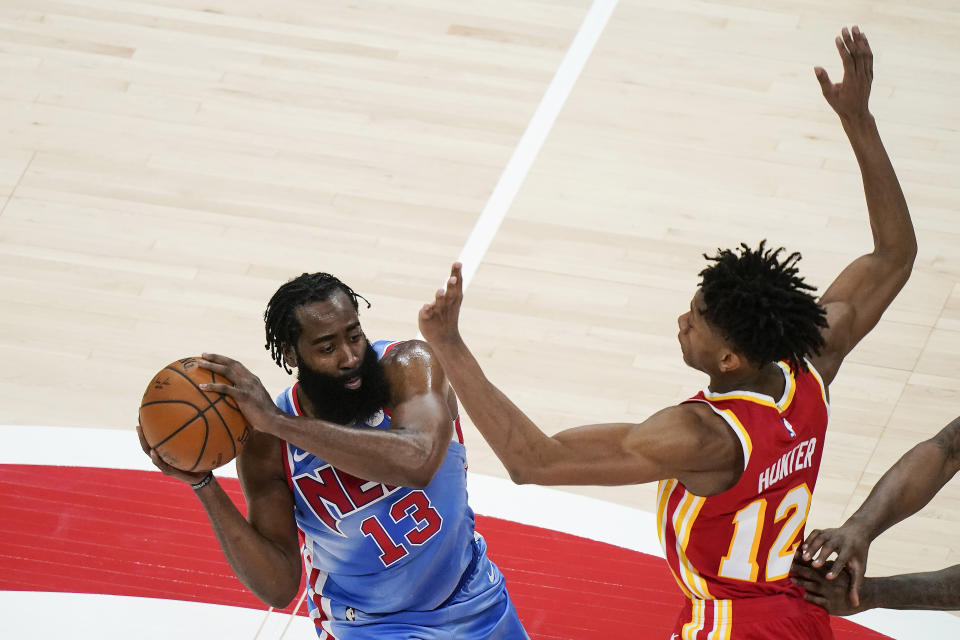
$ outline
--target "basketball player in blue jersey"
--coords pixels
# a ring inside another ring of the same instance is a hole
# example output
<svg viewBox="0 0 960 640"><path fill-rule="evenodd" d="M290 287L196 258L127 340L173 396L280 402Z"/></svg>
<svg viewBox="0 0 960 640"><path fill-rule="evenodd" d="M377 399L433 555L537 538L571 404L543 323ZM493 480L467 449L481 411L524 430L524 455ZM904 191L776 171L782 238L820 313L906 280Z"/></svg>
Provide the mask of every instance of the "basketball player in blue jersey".
<svg viewBox="0 0 960 640"><path fill-rule="evenodd" d="M205 509L228 562L241 581L266 604L283 608L296 597L303 563L307 572L308 607L320 638L346 640L510 640L527 638L506 590L503 574L487 557L484 540L474 532L474 515L467 502L465 452L459 425L456 398L439 363L423 341L368 343L358 319L359 295L334 276L324 273L303 274L278 288L265 312L267 346L278 365L289 373L296 367L298 381L273 402L259 380L238 361L207 353L201 365L234 383L203 385L206 389L233 397L255 430L239 456L236 464L249 511L245 519L211 474L187 473L168 466L142 442L158 469L191 484Z"/></svg>

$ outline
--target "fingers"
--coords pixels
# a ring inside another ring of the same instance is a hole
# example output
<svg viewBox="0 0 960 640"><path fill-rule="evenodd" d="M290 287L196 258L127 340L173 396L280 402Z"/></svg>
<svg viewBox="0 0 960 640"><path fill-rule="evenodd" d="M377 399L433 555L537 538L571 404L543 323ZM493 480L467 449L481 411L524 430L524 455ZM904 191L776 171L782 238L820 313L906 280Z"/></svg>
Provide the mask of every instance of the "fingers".
<svg viewBox="0 0 960 640"><path fill-rule="evenodd" d="M824 606L826 602L820 590L822 577L817 571L808 567L801 565L794 565L791 572L793 574L790 578L791 582L800 586L805 590L805 598L809 601Z"/></svg>
<svg viewBox="0 0 960 640"><path fill-rule="evenodd" d="M155 450L150 450L149 454L154 465L163 473L168 475L172 467L167 463L163 460L159 453Z"/></svg>
<svg viewBox="0 0 960 640"><path fill-rule="evenodd" d="M146 454L150 455L151 451L151 448L146 439L143 433L141 425L138 424L136 428L137 433L140 443L142 449Z"/></svg>
<svg viewBox="0 0 960 640"><path fill-rule="evenodd" d="M832 83L826 70L821 67L815 67L814 70L816 77L821 87L822 92L826 96L831 89Z"/></svg>
<svg viewBox="0 0 960 640"><path fill-rule="evenodd" d="M856 54L858 58L858 65L866 75L868 79L872 79L873 71L873 55L868 41L864 33L855 25L852 29L852 34L856 49Z"/></svg>
<svg viewBox="0 0 960 640"><path fill-rule="evenodd" d="M208 353L203 353L198 363L201 368L209 370L219 375L225 375L230 366L236 362L230 358L216 354Z"/></svg>
<svg viewBox="0 0 960 640"><path fill-rule="evenodd" d="M846 42L846 39L850 37L848 30L844 28L841 35L836 37L835 42L843 64L844 72L845 77L855 72L855 63L851 51ZM852 47L852 39L850 44Z"/></svg>
<svg viewBox="0 0 960 640"><path fill-rule="evenodd" d="M804 595L805 600L812 603L817 605L824 609L827 609L827 600L823 597L817 594L811 593L810 591L806 591Z"/></svg>
<svg viewBox="0 0 960 640"><path fill-rule="evenodd" d="M848 573L851 577L849 588L849 601L855 607L860 607L860 602L859 593L862 586L865 572L865 567L855 558L849 562L847 569Z"/></svg>
<svg viewBox="0 0 960 640"><path fill-rule="evenodd" d="M810 584L817 580L821 574L816 570L806 565L794 563L791 568L791 572L797 579L799 581Z"/></svg>
<svg viewBox="0 0 960 640"><path fill-rule="evenodd" d="M435 294L435 301L430 305L441 309L458 305L462 297L463 286L462 267L462 263L456 262L452 265L450 274L443 289L438 289Z"/></svg>
<svg viewBox="0 0 960 640"><path fill-rule="evenodd" d="M850 556L849 550L845 548L835 547L837 551L837 558L832 563L826 576L827 578L831 580L837 577L846 566Z"/></svg>
<svg viewBox="0 0 960 640"><path fill-rule="evenodd" d="M205 352L201 354L201 367L204 360L209 363L213 363L223 365L229 365L237 361L225 356L218 354Z"/></svg>
<svg viewBox="0 0 960 640"><path fill-rule="evenodd" d="M873 55L865 35L856 24L850 30L843 28L839 40L841 40L850 60L850 67L848 67L847 60L842 49L840 54L844 61L844 71L856 71L865 75L868 80L872 79L873 67Z"/></svg>
<svg viewBox="0 0 960 640"><path fill-rule="evenodd" d="M811 565L816 568L822 567L834 553L838 551L839 545L836 541L836 536L832 535L835 529L829 529L824 531L815 531L816 538L807 545L807 549L804 553L804 559L812 559Z"/></svg>
<svg viewBox="0 0 960 640"><path fill-rule="evenodd" d="M852 33L847 27L843 27L841 31L841 38L845 47L851 54L855 53L856 49L854 38Z"/></svg>
<svg viewBox="0 0 960 640"><path fill-rule="evenodd" d="M212 392L227 395L233 397L240 391L234 386L221 383L203 383L198 386L204 391Z"/></svg>
<svg viewBox="0 0 960 640"><path fill-rule="evenodd" d="M452 288L457 291L459 295L462 295L463 284L462 269L462 263L456 262L452 265L451 272L451 276L448 280L448 289Z"/></svg>
<svg viewBox="0 0 960 640"><path fill-rule="evenodd" d="M825 542L824 531L816 529L809 533L806 539L801 546L803 560L809 562L820 549Z"/></svg>

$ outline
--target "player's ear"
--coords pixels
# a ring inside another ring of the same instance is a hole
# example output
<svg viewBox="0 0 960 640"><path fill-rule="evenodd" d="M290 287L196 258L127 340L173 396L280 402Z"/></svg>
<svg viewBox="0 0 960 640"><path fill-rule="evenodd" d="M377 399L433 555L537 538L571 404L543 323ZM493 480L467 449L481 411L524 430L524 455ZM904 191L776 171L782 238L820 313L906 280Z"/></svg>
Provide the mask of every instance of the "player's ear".
<svg viewBox="0 0 960 640"><path fill-rule="evenodd" d="M720 373L726 373L735 371L747 363L743 356L731 350L725 349L722 353L720 361Z"/></svg>
<svg viewBox="0 0 960 640"><path fill-rule="evenodd" d="M282 350L283 358L284 362L286 366L292 369L298 367L298 360L296 350L291 346L284 346Z"/></svg>

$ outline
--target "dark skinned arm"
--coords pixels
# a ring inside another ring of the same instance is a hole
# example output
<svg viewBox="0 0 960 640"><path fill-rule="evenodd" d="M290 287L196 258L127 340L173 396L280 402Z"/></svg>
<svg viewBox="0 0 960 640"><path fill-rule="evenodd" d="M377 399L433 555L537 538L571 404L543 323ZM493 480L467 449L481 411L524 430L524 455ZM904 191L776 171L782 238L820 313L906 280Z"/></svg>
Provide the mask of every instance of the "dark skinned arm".
<svg viewBox="0 0 960 640"><path fill-rule="evenodd" d="M850 32L845 28L836 43L844 68L842 83L832 84L824 68L814 68L826 100L839 116L860 167L874 245L873 251L858 258L845 268L827 289L819 301L827 312L828 328L824 331L825 345L812 361L828 385L834 379L844 358L876 324L909 278L917 252L917 242L904 195L867 103L873 78L873 54L864 34L856 27Z"/></svg>
<svg viewBox="0 0 960 640"><path fill-rule="evenodd" d="M828 559L835 552L837 557L826 577L834 580L845 568L850 574L850 601L857 604L865 570L869 544L885 530L916 512L929 503L934 496L960 469L960 417L952 421L934 437L915 446L903 456L883 475L859 509L840 528L811 531L801 548L803 560L812 562L813 567L823 567Z"/></svg>
<svg viewBox="0 0 960 640"><path fill-rule="evenodd" d="M200 365L231 380L234 385L218 384L203 385L204 389L230 395L239 405L246 419L256 429L291 443L303 450L317 454L335 467L366 480L413 488L422 488L428 485L443 461L451 439L454 419L448 397L449 387L443 369L428 345L420 341L410 341L396 346L382 362L391 390L391 423L389 429L359 428L312 418L291 416L279 411L258 378L237 361L215 354L204 354Z"/></svg>
<svg viewBox="0 0 960 640"><path fill-rule="evenodd" d="M792 581L806 589L805 599L822 607L831 615L846 616L873 608L960 611L960 564L937 571L897 575L886 577L869 577L864 579L861 586L859 604L851 604L848 597L851 579L848 571L840 571L834 580L825 576L831 568L829 564L820 569L794 564Z"/></svg>
<svg viewBox="0 0 960 640"><path fill-rule="evenodd" d="M740 442L730 428L705 405L694 403L665 408L640 424L623 423L588 425L566 430L549 437L487 378L459 334L458 317L462 301L461 266L455 263L445 290L438 291L434 302L424 306L419 315L420 329L442 363L464 409L504 465L514 482L547 485L621 485L647 482L675 477L696 494L710 495L732 486L742 471L743 458Z"/></svg>
<svg viewBox="0 0 960 640"><path fill-rule="evenodd" d="M248 509L246 519L215 479L195 492L207 514L223 553L235 574L257 597L270 606L281 608L290 603L298 593L301 571L301 563L293 497L285 479L280 442L268 434L254 433L238 455L237 468ZM184 472L165 463L147 444L138 427L142 446L157 467L165 474L191 484L199 482L206 474Z"/></svg>

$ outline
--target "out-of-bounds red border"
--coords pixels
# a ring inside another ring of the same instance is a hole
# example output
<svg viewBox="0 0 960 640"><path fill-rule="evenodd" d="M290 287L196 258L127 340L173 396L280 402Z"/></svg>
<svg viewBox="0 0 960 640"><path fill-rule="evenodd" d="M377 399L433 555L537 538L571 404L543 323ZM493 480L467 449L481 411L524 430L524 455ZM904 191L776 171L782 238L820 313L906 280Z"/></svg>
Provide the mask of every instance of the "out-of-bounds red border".
<svg viewBox="0 0 960 640"><path fill-rule="evenodd" d="M224 560L202 508L185 485L154 472L79 467L0 465L0 589L108 594L163 598L257 608L265 607L239 583ZM477 529L487 538L491 556L506 576L510 594L533 640L574 639L667 638L680 607L680 594L661 558L555 531L477 515ZM839 640L872 640L887 637L842 619L833 619L834 629ZM227 478L219 482L243 510L245 505L237 480Z"/></svg>

